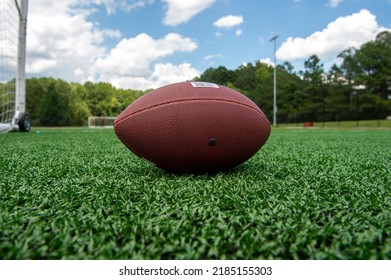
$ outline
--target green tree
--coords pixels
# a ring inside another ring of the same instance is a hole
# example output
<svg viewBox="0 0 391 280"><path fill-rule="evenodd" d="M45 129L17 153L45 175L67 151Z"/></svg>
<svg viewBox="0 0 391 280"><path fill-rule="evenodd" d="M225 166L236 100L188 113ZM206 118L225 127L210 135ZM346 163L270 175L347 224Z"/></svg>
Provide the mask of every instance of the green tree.
<svg viewBox="0 0 391 280"><path fill-rule="evenodd" d="M290 63L286 62L282 65L277 65L277 88L278 122L285 122L289 123L293 122L297 122L300 120L301 108L300 104L302 99L302 95L303 81L295 74L293 66Z"/></svg>
<svg viewBox="0 0 391 280"><path fill-rule="evenodd" d="M71 111L72 118L71 125L74 126L83 126L87 124L88 117L92 115L91 114L86 97L87 99L87 93L86 89L83 85L76 83L72 83L71 85L70 98L70 103L69 107Z"/></svg>
<svg viewBox="0 0 391 280"><path fill-rule="evenodd" d="M69 105L69 98L68 93L70 92L70 88L69 84L64 81L51 79L48 86L47 90L45 91L43 99L38 110L40 125L47 126L67 126L71 125L72 121L72 117Z"/></svg>
<svg viewBox="0 0 391 280"><path fill-rule="evenodd" d="M325 103L327 116L327 120L334 121L338 121L344 119L350 119L352 115L350 111L351 95L351 87L347 81L344 75L342 68L334 64L330 69L327 75L327 80L326 85L328 88L328 94L325 98Z"/></svg>
<svg viewBox="0 0 391 280"><path fill-rule="evenodd" d="M300 105L301 109L301 117L303 121L320 121L325 120L325 98L327 94L326 89L323 82L324 78L324 74L323 65L317 55L312 55L309 59L304 62L304 72L300 73L303 77L303 94Z"/></svg>
<svg viewBox="0 0 391 280"><path fill-rule="evenodd" d="M262 109L262 111L266 114L270 120L273 118L273 67L268 64L262 63L258 61L255 63L254 72L254 78L253 85L250 84L252 88L246 88L249 93L249 97ZM251 73L252 68L251 67L244 73L248 74Z"/></svg>
<svg viewBox="0 0 391 280"><path fill-rule="evenodd" d="M256 70L255 66L251 63L246 63L248 64L244 64L239 67L234 71L235 77L233 84L237 87L246 91L255 89L255 70Z"/></svg>
<svg viewBox="0 0 391 280"><path fill-rule="evenodd" d="M37 126L41 125L40 120L39 110L46 90L44 86L42 80L43 82L44 78L39 79L37 78L32 78L30 79L26 79L26 111L29 113L32 123L33 126Z"/></svg>
<svg viewBox="0 0 391 280"><path fill-rule="evenodd" d="M357 82L365 86L367 90L379 96L383 99L387 99L391 91L391 46L388 45L386 40L379 40L366 43L359 49L355 52L355 57L359 66L357 77Z"/></svg>
<svg viewBox="0 0 391 280"><path fill-rule="evenodd" d="M230 82L233 82L235 78L235 74L232 70L228 70L227 68L223 66L219 66L218 68L209 68L198 78L196 78L197 81L201 81L210 82L222 85L225 85Z"/></svg>
<svg viewBox="0 0 391 280"><path fill-rule="evenodd" d="M371 41L365 44L358 49L349 49L341 53L339 57L343 58L342 68L351 90L350 99L351 108L360 114L360 118L366 119L383 118L391 113L391 32L385 31L378 35L375 41Z"/></svg>
<svg viewBox="0 0 391 280"><path fill-rule="evenodd" d="M88 105L92 115L97 116L112 116L113 114L111 107L111 101L115 94L116 89L109 83L101 82L94 84L90 82L86 82L84 85L86 89L86 92Z"/></svg>

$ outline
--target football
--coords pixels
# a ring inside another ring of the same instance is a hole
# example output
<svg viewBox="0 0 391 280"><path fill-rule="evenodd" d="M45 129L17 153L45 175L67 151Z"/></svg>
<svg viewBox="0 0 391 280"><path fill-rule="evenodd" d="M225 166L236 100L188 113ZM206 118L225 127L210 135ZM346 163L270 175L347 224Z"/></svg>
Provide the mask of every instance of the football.
<svg viewBox="0 0 391 280"><path fill-rule="evenodd" d="M266 116L256 104L244 95L230 88L212 83L200 82L182 82L161 87L142 96L129 105L114 121L114 129L116 134L125 146L138 156L161 168L175 172L196 173L213 173L230 169L244 162L250 158L264 145L270 134L270 124Z"/></svg>

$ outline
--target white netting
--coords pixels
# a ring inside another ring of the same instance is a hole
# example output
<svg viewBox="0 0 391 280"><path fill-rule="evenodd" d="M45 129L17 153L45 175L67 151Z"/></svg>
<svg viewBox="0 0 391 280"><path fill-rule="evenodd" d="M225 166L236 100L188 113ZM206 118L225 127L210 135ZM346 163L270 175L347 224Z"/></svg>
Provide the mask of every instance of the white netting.
<svg viewBox="0 0 391 280"><path fill-rule="evenodd" d="M19 13L14 0L1 0L0 3L0 123L5 124L10 124L15 114L15 100L16 84L18 53L18 47Z"/></svg>

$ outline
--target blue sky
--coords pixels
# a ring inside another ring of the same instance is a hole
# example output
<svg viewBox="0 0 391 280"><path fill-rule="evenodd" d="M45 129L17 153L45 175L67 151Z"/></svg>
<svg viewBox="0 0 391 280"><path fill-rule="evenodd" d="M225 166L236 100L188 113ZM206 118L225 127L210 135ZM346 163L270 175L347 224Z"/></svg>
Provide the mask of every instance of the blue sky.
<svg viewBox="0 0 391 280"><path fill-rule="evenodd" d="M96 82L101 81L109 82L118 87L139 89L154 88L170 83L189 79L200 74L208 68L222 65L232 70L244 63L259 61L271 63L273 56L273 44L268 41L275 35L279 35L277 42L277 52L278 64L288 60L294 65L296 70L302 69L304 60L312 54L318 54L326 68L337 61L336 56L343 50L351 46L356 47L374 38L378 32L391 28L391 0L278 0L274 1L258 0L75 0L30 0L27 46L27 72L29 76L51 76L69 81L83 82L88 80Z"/></svg>

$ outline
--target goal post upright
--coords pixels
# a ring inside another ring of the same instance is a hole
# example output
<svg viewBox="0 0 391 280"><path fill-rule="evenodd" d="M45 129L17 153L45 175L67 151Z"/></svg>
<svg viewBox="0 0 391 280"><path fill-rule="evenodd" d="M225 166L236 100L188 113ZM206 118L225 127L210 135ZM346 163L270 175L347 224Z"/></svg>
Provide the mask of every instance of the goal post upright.
<svg viewBox="0 0 391 280"><path fill-rule="evenodd" d="M25 71L26 53L26 38L27 18L28 4L28 0L14 0L17 7L20 19L19 21L18 34L19 40L17 54L18 58L17 59L16 88L15 105L15 116L14 118L15 122L13 125L18 123L21 114L25 113L26 109Z"/></svg>

